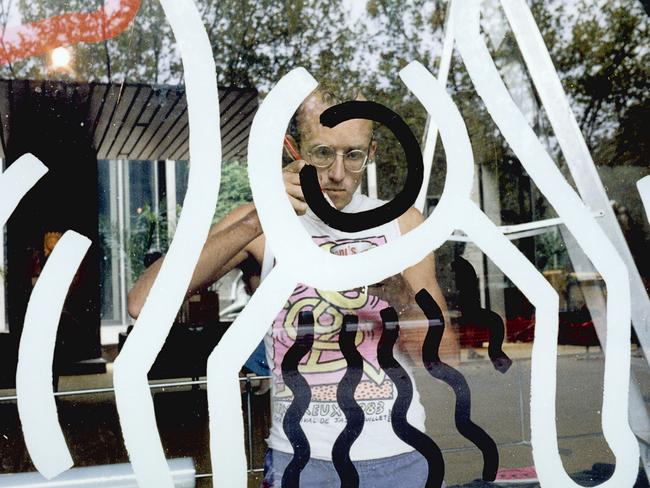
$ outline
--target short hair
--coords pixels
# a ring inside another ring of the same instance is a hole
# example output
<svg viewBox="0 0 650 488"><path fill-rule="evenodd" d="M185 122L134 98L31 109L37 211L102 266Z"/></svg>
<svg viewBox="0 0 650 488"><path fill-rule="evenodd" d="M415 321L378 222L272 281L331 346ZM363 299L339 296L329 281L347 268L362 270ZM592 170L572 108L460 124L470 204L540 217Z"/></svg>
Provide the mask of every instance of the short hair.
<svg viewBox="0 0 650 488"><path fill-rule="evenodd" d="M326 108L348 101L357 100L364 100L363 94L356 87L346 93L338 91L326 82L321 82L317 88L312 91L305 101L316 97ZM300 127L303 123L305 114L305 102L303 102L292 116L288 128L288 134L292 136L299 148L301 143L301 131Z"/></svg>

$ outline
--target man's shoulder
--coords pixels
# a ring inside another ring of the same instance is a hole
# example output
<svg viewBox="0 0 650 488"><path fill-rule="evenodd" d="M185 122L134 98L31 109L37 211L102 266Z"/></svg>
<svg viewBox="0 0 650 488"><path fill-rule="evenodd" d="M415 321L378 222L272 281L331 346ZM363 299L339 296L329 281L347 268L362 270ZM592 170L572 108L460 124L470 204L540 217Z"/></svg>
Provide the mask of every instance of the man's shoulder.
<svg viewBox="0 0 650 488"><path fill-rule="evenodd" d="M407 211L398 218L398 222L400 229L401 234L405 234L416 227L422 223L425 219L422 213L414 207L410 207Z"/></svg>
<svg viewBox="0 0 650 488"><path fill-rule="evenodd" d="M411 230L424 221L424 217L421 212L414 207L411 207L396 219L399 225L400 231L403 234ZM377 208L389 202L362 194L358 194L354 196L353 206L350 210L354 212L358 212Z"/></svg>

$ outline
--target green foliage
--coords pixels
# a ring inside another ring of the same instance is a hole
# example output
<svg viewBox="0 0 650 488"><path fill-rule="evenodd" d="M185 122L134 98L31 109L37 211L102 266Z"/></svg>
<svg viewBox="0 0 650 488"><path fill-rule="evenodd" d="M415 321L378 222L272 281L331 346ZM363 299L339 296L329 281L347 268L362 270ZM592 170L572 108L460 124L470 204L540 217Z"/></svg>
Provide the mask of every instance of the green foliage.
<svg viewBox="0 0 650 488"><path fill-rule="evenodd" d="M225 162L222 167L221 181L218 202L213 220L215 222L219 221L224 216L233 209L241 205L252 201L252 195L248 179L247 168L237 162Z"/></svg>
<svg viewBox="0 0 650 488"><path fill-rule="evenodd" d="M297 66L305 66L318 79L334 74L346 74L336 79L343 84L353 82L357 77L351 68L358 45L358 32L347 27L347 10L345 2L337 0L203 0L199 4L213 48L220 83L228 85L253 86L262 92L270 90L280 77Z"/></svg>
<svg viewBox="0 0 650 488"><path fill-rule="evenodd" d="M569 93L582 130L597 163L607 165L631 165L646 166L650 160L650 148L645 127L650 113L650 51L646 48L650 43L650 19L643 10L641 2L628 0L579 0L571 15L554 14L546 13L546 18L552 18L544 31L556 33L551 45L554 62ZM557 33L569 30L561 25L562 19L565 26L570 25L570 35L561 36Z"/></svg>
<svg viewBox="0 0 650 488"><path fill-rule="evenodd" d="M127 233L125 237L124 249L120 249L119 230L116 225L111 224L106 216L100 216L99 223L99 240L101 256L100 263L104 265L105 260L109 258L113 249L117 249L126 255L130 272L130 282L135 281L145 269L144 261L147 254L154 252L166 253L169 247L167 211L156 212L146 203L138 214L132 227Z"/></svg>
<svg viewBox="0 0 650 488"><path fill-rule="evenodd" d="M131 275L132 279L137 279L145 269L145 257L148 253L157 252L164 254L167 250L169 245L168 238L168 228L166 211L160 211L157 213L146 203L137 216L135 225L131 229L127 237L126 252L129 260Z"/></svg>
<svg viewBox="0 0 650 488"><path fill-rule="evenodd" d="M249 184L247 167L237 161L224 161L221 170L221 181L218 201L213 218L213 223L217 222L232 210L246 203L252 202L252 193ZM151 245L155 236L156 224L160 232L164 232L165 238L160 237L160 247L162 252L167 251L167 219L166 212L161 212L157 217L149 207L145 207L138 217L139 221L137 235L131 236L134 240L131 253L137 256L142 256ZM182 170L186 172L183 178L187 178L189 170L189 165L184 165ZM182 208L180 203L177 207L177 215L180 215Z"/></svg>

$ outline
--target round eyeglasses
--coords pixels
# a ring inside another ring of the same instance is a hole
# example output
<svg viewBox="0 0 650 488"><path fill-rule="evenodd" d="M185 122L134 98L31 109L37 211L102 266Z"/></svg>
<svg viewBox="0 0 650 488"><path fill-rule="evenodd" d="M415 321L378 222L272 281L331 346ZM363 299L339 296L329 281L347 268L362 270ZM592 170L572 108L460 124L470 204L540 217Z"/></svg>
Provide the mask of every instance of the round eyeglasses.
<svg viewBox="0 0 650 488"><path fill-rule="evenodd" d="M368 161L368 155L367 151L359 149L350 150L346 153L338 153L331 146L325 145L317 145L308 151L309 163L319 169L327 169L331 167L335 160L337 155L343 156L343 161L345 169L352 173L358 173L363 171Z"/></svg>

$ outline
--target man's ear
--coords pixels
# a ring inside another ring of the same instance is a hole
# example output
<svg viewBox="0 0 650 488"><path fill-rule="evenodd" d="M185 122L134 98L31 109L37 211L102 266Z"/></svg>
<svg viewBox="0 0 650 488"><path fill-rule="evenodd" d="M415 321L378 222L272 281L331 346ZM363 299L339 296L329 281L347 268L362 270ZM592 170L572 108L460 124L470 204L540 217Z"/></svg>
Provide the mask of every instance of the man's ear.
<svg viewBox="0 0 650 488"><path fill-rule="evenodd" d="M377 142L373 137L373 141L372 139L369 150L368 159L370 161L374 161L374 159L377 147Z"/></svg>

